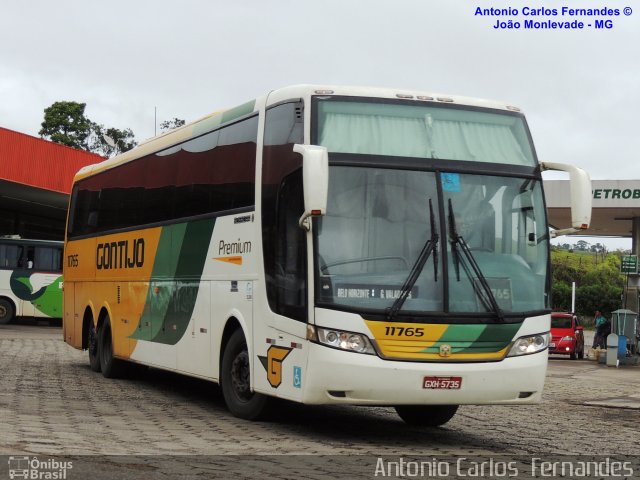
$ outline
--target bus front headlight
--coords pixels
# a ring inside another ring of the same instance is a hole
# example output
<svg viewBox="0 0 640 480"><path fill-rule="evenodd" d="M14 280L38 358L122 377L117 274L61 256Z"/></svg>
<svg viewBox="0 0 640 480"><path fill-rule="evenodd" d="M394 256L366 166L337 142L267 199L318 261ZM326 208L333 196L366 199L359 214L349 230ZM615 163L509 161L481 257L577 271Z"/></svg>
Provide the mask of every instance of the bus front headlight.
<svg viewBox="0 0 640 480"><path fill-rule="evenodd" d="M315 330L317 342L330 347L358 353L371 354L375 354L375 351L370 341L366 335L358 333L316 327Z"/></svg>
<svg viewBox="0 0 640 480"><path fill-rule="evenodd" d="M539 334L518 338L512 346L509 352L508 357L525 355L537 353L548 348L550 334L548 333Z"/></svg>

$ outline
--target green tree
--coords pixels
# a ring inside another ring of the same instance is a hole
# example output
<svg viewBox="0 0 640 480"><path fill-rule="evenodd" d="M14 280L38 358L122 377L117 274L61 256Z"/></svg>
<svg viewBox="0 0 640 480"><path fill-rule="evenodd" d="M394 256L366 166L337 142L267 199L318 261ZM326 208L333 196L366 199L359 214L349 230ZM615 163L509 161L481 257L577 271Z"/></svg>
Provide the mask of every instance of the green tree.
<svg viewBox="0 0 640 480"><path fill-rule="evenodd" d="M102 125L97 124L93 124L90 146L91 151L105 157L111 157L132 149L137 145L132 129L121 130L114 128L106 128Z"/></svg>
<svg viewBox="0 0 640 480"><path fill-rule="evenodd" d="M592 253L586 251L571 253L561 250L552 252L552 309L559 311L568 311L571 307L571 283L576 281L576 307L577 313L587 316L591 315L597 310L602 310L606 315L620 307L620 300L626 278L620 274L620 261L617 254L607 254L602 261L597 264L587 260L593 257Z"/></svg>
<svg viewBox="0 0 640 480"><path fill-rule="evenodd" d="M44 120L41 125L40 135L54 142L74 148L91 152L107 157L113 156L129 150L137 145L133 131L129 129L108 128L92 121L84 115L86 104L70 101L59 101L44 110Z"/></svg>
<svg viewBox="0 0 640 480"><path fill-rule="evenodd" d="M552 307L554 311L567 311L567 312L571 310L571 306L572 286L563 281L557 281L552 283L552 297L553 303Z"/></svg>
<svg viewBox="0 0 640 480"><path fill-rule="evenodd" d="M589 243L584 240L579 240L576 244L575 249L581 251L588 251L590 245L589 244Z"/></svg>
<svg viewBox="0 0 640 480"><path fill-rule="evenodd" d="M614 285L604 284L589 284L578 287L576 293L576 304L580 306L580 313L584 315L592 315L596 310L600 310L607 316L620 307L622 291L622 288Z"/></svg>
<svg viewBox="0 0 640 480"><path fill-rule="evenodd" d="M163 132L177 128L181 127L182 126L186 124L185 120L175 117L174 119L161 122L160 127L161 131Z"/></svg>
<svg viewBox="0 0 640 480"><path fill-rule="evenodd" d="M78 149L89 150L88 139L92 132L93 123L84 115L86 104L70 101L60 101L54 103L49 107L44 110L44 120L41 125L40 136L57 143Z"/></svg>

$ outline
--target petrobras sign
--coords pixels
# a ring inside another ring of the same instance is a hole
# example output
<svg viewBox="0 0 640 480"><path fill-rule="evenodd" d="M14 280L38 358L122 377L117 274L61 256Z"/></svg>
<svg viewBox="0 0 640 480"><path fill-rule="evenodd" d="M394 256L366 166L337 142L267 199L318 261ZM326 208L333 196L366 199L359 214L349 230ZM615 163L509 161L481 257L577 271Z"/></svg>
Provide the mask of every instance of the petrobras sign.
<svg viewBox="0 0 640 480"><path fill-rule="evenodd" d="M602 208L611 207L640 207L640 181L626 181L603 180L599 181L592 181L593 191L592 189L593 206Z"/></svg>
<svg viewBox="0 0 640 480"><path fill-rule="evenodd" d="M592 199L594 208L640 208L640 180L592 180ZM553 180L549 181L545 181L545 194L548 207L563 208L568 208L570 203L570 188L569 181L561 180Z"/></svg>

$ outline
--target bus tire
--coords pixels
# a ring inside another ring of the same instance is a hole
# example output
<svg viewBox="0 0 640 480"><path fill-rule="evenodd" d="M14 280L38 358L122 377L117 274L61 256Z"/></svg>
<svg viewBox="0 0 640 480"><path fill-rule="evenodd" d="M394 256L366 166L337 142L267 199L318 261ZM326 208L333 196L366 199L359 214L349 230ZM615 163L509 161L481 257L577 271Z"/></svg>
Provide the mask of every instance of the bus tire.
<svg viewBox="0 0 640 480"><path fill-rule="evenodd" d="M87 339L87 347L89 358L90 367L92 371L97 372L101 372L101 366L99 346L99 339L98 334L92 320L90 320L89 323Z"/></svg>
<svg viewBox="0 0 640 480"><path fill-rule="evenodd" d="M420 426L433 427L440 426L446 423L454 416L458 409L458 405L401 405L394 408L402 420L409 425L416 426Z"/></svg>
<svg viewBox="0 0 640 480"><path fill-rule="evenodd" d="M15 309L11 301L4 298L0 298L0 324L6 324L12 321L15 315Z"/></svg>
<svg viewBox="0 0 640 480"><path fill-rule="evenodd" d="M99 341L98 354L100 362L100 370L105 378L117 378L122 373L122 362L113 356L113 346L112 331L109 316L106 314L98 333Z"/></svg>
<svg viewBox="0 0 640 480"><path fill-rule="evenodd" d="M269 401L267 396L251 391L250 372L250 361L246 341L242 330L238 329L231 335L224 350L221 367L221 379L220 383L225 403L228 409L234 416L247 420L257 420L266 414Z"/></svg>

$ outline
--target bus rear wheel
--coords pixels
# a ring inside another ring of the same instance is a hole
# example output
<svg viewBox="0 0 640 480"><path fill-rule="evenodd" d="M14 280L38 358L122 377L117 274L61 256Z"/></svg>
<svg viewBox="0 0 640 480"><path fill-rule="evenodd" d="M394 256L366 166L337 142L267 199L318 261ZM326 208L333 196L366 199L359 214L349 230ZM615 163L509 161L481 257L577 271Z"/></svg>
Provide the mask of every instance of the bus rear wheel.
<svg viewBox="0 0 640 480"><path fill-rule="evenodd" d="M225 403L230 412L236 417L248 420L257 420L266 414L269 401L267 396L252 391L250 379L250 361L246 341L242 330L236 330L230 338L224 350L221 368L221 378L220 383Z"/></svg>
<svg viewBox="0 0 640 480"><path fill-rule="evenodd" d="M416 426L420 426L433 427L440 426L448 422L454 416L458 409L458 405L401 405L394 408L402 420L409 425Z"/></svg>
<svg viewBox="0 0 640 480"><path fill-rule="evenodd" d="M98 355L100 363L100 370L105 378L117 378L122 372L122 362L113 356L113 350L112 331L108 314L104 319L98 333L99 340Z"/></svg>
<svg viewBox="0 0 640 480"><path fill-rule="evenodd" d="M91 370L95 372L101 372L101 366L99 348L99 341L98 334L92 320L90 321L88 329L88 336L87 340L88 344L87 348L89 357L89 361Z"/></svg>
<svg viewBox="0 0 640 480"><path fill-rule="evenodd" d="M12 303L8 300L2 298L0 301L0 324L6 324L12 321L15 314L15 310Z"/></svg>

